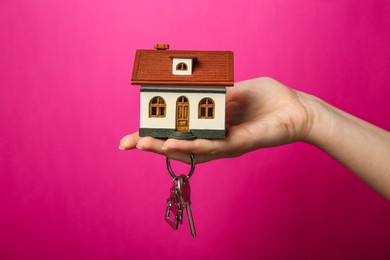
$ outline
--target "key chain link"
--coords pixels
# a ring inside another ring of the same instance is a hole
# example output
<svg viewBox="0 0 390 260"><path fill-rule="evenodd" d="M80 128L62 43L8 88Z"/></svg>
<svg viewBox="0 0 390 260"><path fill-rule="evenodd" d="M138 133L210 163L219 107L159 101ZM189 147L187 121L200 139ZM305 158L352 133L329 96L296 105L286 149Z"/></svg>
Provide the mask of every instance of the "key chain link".
<svg viewBox="0 0 390 260"><path fill-rule="evenodd" d="M191 167L190 171L187 175L187 180L189 180L192 176L194 174L195 166L195 158L194 154L191 153L190 155L191 163ZM173 181L177 180L178 178L178 177L173 171L170 162L170 158L168 157L166 157L166 162L167 168L169 173L173 179Z"/></svg>

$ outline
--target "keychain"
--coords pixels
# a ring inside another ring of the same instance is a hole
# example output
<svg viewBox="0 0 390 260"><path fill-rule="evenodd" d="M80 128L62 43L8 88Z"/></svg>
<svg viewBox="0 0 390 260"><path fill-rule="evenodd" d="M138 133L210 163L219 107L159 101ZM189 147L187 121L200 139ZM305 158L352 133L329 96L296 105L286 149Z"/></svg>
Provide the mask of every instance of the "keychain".
<svg viewBox="0 0 390 260"><path fill-rule="evenodd" d="M166 163L169 174L172 176L172 186L170 189L170 196L167 200L167 206L166 210L165 219L168 223L174 230L178 229L179 224L182 224L183 220L183 214L184 210L186 211L191 232L194 239L196 237L196 233L192 214L190 197L191 193L189 180L192 176L194 172L195 168L195 156L192 154L190 154L191 162L191 167L190 171L187 175L183 174L179 176L175 175L171 167L169 157L166 158Z"/></svg>

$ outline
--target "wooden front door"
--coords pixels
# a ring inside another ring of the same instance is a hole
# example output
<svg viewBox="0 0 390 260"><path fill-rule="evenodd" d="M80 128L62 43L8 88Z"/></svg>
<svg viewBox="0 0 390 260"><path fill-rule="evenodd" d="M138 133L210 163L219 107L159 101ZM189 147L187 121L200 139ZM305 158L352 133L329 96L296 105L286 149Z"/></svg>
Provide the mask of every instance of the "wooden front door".
<svg viewBox="0 0 390 260"><path fill-rule="evenodd" d="M189 130L189 105L188 98L184 96L180 96L177 100L176 109L176 130L182 132L190 131Z"/></svg>

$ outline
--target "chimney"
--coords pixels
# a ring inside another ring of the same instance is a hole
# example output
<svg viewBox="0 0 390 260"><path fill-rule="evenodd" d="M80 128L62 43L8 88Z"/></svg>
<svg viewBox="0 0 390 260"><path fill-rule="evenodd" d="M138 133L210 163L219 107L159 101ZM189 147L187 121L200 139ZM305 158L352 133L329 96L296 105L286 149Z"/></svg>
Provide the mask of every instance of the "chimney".
<svg viewBox="0 0 390 260"><path fill-rule="evenodd" d="M168 50L169 48L169 44L160 44L158 43L154 45L154 49L159 50Z"/></svg>

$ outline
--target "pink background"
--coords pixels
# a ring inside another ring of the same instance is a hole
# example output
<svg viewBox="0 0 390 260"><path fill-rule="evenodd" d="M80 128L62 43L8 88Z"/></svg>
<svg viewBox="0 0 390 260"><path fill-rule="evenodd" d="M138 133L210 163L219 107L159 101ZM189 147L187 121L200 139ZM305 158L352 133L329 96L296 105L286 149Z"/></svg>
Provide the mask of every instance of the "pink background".
<svg viewBox="0 0 390 260"><path fill-rule="evenodd" d="M175 233L164 221L165 205L171 180L166 170L164 157L136 150L124 152L117 149L121 136L139 129L139 87L129 85L136 48L151 48L155 42L170 43L171 49L232 50L235 54L235 81L261 76L271 76L296 89L314 94L338 107L386 129L390 129L390 47L390 2L386 0L303 0L219 1L215 0L145 1L139 0L97 1L1 0L0 8L0 259L390 259L390 203L317 148L301 143L256 151L235 159L226 159L199 165L191 181L194 219L198 234L196 241L191 238L187 221ZM175 163L176 170L187 171L187 166Z"/></svg>

